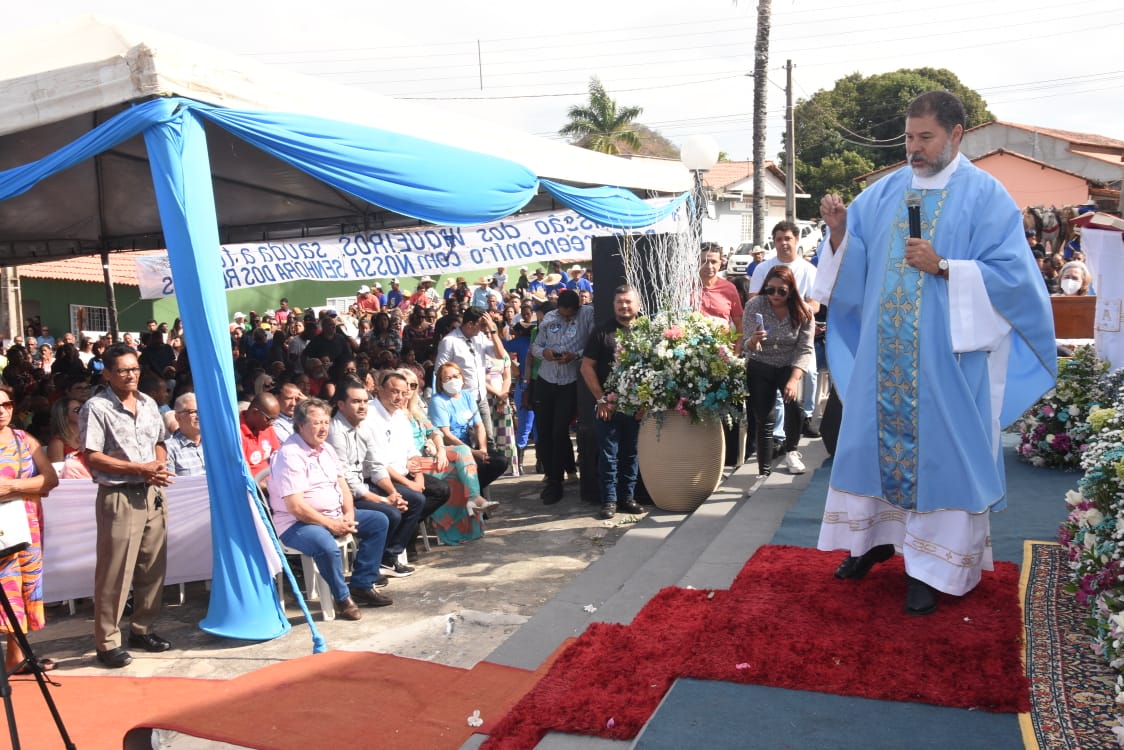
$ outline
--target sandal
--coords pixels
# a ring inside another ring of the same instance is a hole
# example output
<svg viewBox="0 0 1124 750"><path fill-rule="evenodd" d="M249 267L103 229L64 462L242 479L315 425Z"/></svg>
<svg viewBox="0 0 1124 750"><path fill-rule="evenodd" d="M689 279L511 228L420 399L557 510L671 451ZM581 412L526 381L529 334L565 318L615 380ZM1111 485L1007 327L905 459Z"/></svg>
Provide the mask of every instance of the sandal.
<svg viewBox="0 0 1124 750"><path fill-rule="evenodd" d="M58 666L56 662L50 658L38 659L38 665L43 672L47 672L55 670ZM14 670L10 674L14 675L29 675L33 674L30 664L25 660Z"/></svg>

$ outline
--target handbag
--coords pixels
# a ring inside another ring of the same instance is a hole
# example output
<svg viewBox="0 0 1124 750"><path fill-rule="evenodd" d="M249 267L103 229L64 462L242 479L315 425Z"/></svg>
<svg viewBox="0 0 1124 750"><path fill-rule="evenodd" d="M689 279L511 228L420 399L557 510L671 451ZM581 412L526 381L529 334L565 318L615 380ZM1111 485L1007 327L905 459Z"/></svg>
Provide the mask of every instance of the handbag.
<svg viewBox="0 0 1124 750"><path fill-rule="evenodd" d="M10 501L0 503L0 557L5 557L27 548L31 543L31 534L25 502L21 497Z"/></svg>

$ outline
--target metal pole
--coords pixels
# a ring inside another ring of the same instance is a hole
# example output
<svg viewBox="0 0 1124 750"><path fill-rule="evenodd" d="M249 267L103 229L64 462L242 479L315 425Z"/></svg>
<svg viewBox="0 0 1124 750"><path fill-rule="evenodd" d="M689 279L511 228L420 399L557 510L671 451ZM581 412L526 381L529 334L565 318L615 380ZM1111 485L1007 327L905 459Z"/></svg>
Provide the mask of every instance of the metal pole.
<svg viewBox="0 0 1124 750"><path fill-rule="evenodd" d="M793 104L792 63L790 58L786 63L786 140L785 149L787 158L786 169L786 182L785 213L787 221L795 221L795 186L796 178L795 161L794 108Z"/></svg>
<svg viewBox="0 0 1124 750"><path fill-rule="evenodd" d="M118 340L118 327L117 308L114 289L110 269L108 251L103 249L100 254L103 272L104 283L108 313L108 320L109 332L112 342L116 343Z"/></svg>

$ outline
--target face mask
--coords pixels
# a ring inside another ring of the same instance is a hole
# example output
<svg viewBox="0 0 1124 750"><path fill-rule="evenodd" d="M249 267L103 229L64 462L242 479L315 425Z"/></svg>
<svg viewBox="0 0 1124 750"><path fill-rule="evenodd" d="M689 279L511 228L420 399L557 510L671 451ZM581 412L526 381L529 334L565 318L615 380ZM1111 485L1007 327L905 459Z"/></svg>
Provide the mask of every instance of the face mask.
<svg viewBox="0 0 1124 750"><path fill-rule="evenodd" d="M1061 280L1060 285L1063 292L1067 295L1074 295L1080 289L1081 283L1079 280L1066 278Z"/></svg>
<svg viewBox="0 0 1124 750"><path fill-rule="evenodd" d="M451 396L456 396L461 392L463 385L463 381L458 378L454 378L447 381L442 384L442 387L445 393Z"/></svg>

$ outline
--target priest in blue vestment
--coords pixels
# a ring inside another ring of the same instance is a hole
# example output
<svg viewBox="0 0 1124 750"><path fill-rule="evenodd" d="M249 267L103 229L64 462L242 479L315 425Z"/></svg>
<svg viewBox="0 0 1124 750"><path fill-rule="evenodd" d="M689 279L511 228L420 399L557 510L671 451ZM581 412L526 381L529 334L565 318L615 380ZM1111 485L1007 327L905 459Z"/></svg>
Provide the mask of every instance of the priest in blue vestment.
<svg viewBox="0 0 1124 750"><path fill-rule="evenodd" d="M958 153L966 122L962 102L947 92L927 92L913 101L907 111L905 135L908 164L865 189L847 208L837 194L824 197L820 213L829 228L812 297L828 305L827 352L831 372L844 409L818 546L822 550L847 550L849 555L834 573L839 578L862 578L872 566L902 552L907 573L906 612L921 616L936 611L939 592L960 596L972 590L992 564L989 513L1003 509L1007 501L1000 432L1054 384L1056 360L1051 307L1033 257L1026 244L1020 211L1002 185ZM919 216L911 232L910 204Z"/></svg>

